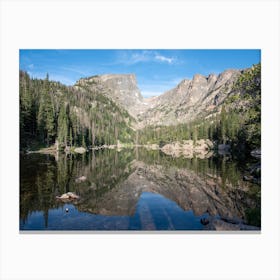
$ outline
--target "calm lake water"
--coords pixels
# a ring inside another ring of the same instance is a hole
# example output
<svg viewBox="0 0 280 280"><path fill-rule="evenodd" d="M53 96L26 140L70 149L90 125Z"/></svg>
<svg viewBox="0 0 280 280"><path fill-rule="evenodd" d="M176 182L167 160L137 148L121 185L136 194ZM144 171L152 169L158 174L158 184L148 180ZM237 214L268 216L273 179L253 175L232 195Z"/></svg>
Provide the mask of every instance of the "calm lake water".
<svg viewBox="0 0 280 280"><path fill-rule="evenodd" d="M234 224L241 222L248 225L260 227L260 186L243 180L245 162L242 166L227 156L216 156L206 159L193 158L189 159L181 157L175 158L164 154L160 151L150 151L138 148L119 151L106 149L79 155L69 155L61 154L55 157L50 155L32 154L21 156L20 163L20 230L213 230L213 221L225 221ZM80 196L80 200L64 203L55 197L68 192L74 192Z"/></svg>

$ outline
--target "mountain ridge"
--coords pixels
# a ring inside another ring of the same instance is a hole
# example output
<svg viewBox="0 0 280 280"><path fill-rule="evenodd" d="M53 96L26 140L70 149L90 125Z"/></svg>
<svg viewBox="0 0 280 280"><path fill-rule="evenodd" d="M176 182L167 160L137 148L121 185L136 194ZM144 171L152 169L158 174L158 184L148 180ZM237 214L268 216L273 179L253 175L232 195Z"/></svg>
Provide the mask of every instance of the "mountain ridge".
<svg viewBox="0 0 280 280"><path fill-rule="evenodd" d="M149 125L169 125L178 123L186 123L192 121L198 117L205 117L215 109L221 110L221 107L224 101L232 92L232 88L234 83L244 70L228 69L217 75L212 73L207 76L199 74L195 74L192 79L184 79L173 88L157 96L149 98L144 98L139 90L135 74L107 74L88 77L80 79L74 86L87 85L90 90L100 90L109 98L123 108L128 111L131 116L136 119L138 130Z"/></svg>
<svg viewBox="0 0 280 280"><path fill-rule="evenodd" d="M259 147L260 143L261 77L261 65L259 64L243 70L229 69L217 75L213 74L206 76L197 73L192 79L184 79L173 88L156 97L143 98L137 84L137 77L133 74L113 74L97 75L80 79L72 86L65 86L57 82L49 81L48 74L44 80L30 78L26 72L20 71L20 120L21 146L25 147L34 141L48 145L54 143L65 147L78 145L89 146L115 145L120 142L125 143L143 144L148 143L160 143L180 140L215 139L224 143L229 142L236 142L245 147L246 141L253 147Z"/></svg>

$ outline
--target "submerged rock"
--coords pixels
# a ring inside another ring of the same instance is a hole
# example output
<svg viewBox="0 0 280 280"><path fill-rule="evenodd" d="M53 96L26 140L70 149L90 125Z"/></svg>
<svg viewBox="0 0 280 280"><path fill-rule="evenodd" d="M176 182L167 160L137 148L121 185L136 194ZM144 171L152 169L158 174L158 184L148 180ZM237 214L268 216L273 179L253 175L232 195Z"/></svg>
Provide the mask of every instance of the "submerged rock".
<svg viewBox="0 0 280 280"><path fill-rule="evenodd" d="M221 151L229 151L231 147L230 145L224 144L219 144L218 146L218 150Z"/></svg>

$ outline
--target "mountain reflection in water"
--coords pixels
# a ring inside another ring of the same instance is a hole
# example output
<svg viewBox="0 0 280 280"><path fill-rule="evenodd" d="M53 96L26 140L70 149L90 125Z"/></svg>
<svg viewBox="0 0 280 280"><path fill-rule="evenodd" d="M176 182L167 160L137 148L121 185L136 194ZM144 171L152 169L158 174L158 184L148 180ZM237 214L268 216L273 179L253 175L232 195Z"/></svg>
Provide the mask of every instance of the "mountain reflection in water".
<svg viewBox="0 0 280 280"><path fill-rule="evenodd" d="M105 149L81 155L67 155L61 154L56 158L50 155L30 154L21 157L20 165L20 230L193 230L214 229L212 221L233 221L233 224L240 223L260 227L260 186L242 180L243 175L238 164L229 158L223 156L206 159L192 158L173 158L158 151L150 151L140 148L133 150L124 150L120 151ZM70 191L79 195L80 199L67 204L57 200L56 196ZM207 219L207 226L201 223L202 219ZM241 229L234 225L231 229L235 230ZM85 180L77 180L84 175Z"/></svg>

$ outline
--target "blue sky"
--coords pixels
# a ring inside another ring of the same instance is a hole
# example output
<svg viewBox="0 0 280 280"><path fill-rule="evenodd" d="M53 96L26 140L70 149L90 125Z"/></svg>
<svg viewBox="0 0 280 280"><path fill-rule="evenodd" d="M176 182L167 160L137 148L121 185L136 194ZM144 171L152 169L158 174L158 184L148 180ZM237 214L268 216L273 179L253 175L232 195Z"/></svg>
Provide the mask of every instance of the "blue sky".
<svg viewBox="0 0 280 280"><path fill-rule="evenodd" d="M43 50L27 50L20 50L19 62L21 70L26 70L33 78L45 78L47 72L51 80L55 80L67 85L73 85L78 79L95 75L114 73L133 73L137 76L138 85L144 97L159 95L168 90L174 87L183 79L191 79L197 73L207 76L211 73L219 74L227 69L245 69L261 61L261 54L260 50L156 50L151 49L145 50L65 50L61 49Z"/></svg>

